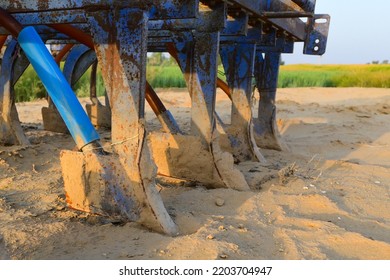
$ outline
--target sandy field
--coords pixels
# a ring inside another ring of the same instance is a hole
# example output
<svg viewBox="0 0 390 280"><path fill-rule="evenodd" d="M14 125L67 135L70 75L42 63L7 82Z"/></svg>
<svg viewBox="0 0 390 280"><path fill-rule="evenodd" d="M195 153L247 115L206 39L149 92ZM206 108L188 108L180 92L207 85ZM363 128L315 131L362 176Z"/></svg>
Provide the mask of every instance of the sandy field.
<svg viewBox="0 0 390 280"><path fill-rule="evenodd" d="M351 89L307 88L302 89L279 89L277 97L278 127L290 151L261 150L268 163L245 162L238 165L250 185L251 191L242 192L226 189L209 189L193 183L161 180L159 187L166 208L180 228L181 235L172 237L153 232L135 223L118 224L106 219L68 209L66 205L58 153L63 149L73 149L75 145L70 136L43 131L40 112L45 100L17 105L25 131L33 145L29 147L0 147L0 259L257 259L390 259L390 89ZM184 90L159 91L162 99L182 126L190 126L190 100ZM230 101L219 92L217 110L224 121L229 119ZM148 129L161 129L149 108L147 112ZM102 131L103 141L107 141L108 131Z"/></svg>

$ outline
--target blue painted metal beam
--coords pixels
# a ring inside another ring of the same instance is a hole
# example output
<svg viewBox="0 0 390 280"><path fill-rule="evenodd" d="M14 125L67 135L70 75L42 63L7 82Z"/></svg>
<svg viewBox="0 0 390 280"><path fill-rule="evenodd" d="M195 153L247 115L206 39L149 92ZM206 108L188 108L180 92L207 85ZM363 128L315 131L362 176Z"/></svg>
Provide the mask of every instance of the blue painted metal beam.
<svg viewBox="0 0 390 280"><path fill-rule="evenodd" d="M295 3L305 11L310 12L314 12L316 3L316 0L291 0Z"/></svg>
<svg viewBox="0 0 390 280"><path fill-rule="evenodd" d="M4 1L0 3L0 7L13 14L22 13L29 13L39 11L43 12L48 11L65 11L66 14L68 10L91 10L108 10L112 7L119 8L136 8L148 10L148 15L151 18L165 19L170 18L187 18L196 17L198 12L199 2L198 0L183 0L179 1L175 0L134 0L130 1L114 0L33 0L27 0L23 1L18 1L17 5L12 1Z"/></svg>
<svg viewBox="0 0 390 280"><path fill-rule="evenodd" d="M246 30L248 25L263 24L290 36L293 41L305 41L305 54L321 55L325 52L329 20L324 24L320 24L317 19L325 16L313 14L316 1L308 0L285 1L275 0L263 1L257 0L201 1L211 7L211 12L203 12L208 9L200 8L198 0L187 0L178 2L174 0L165 0L125 1L92 0L88 1L75 0L59 1L40 1L25 1L16 7L10 4L0 3L3 8L8 8L25 25L47 24L60 22L77 24L86 22L85 11L91 9L109 9L111 5L122 6L131 6L145 9L150 20L149 30L188 30L192 29L201 30L202 26L211 27L206 23L209 19L214 20L215 30L219 29L220 23L215 24L217 22L224 24L225 20L216 19L215 15L222 14L212 12L221 7L228 6L227 11L235 20L226 20L226 29L222 33L222 41L225 36L238 35ZM283 18L283 13L287 11L292 17L294 12L298 13L301 8L316 18L305 23L298 18ZM4 30L0 29L0 34L7 34Z"/></svg>
<svg viewBox="0 0 390 280"><path fill-rule="evenodd" d="M43 42L33 27L25 27L20 33L18 37L18 41L35 70L42 81L52 100L61 115L77 145L80 150L85 146L99 140L99 136L94 128L85 112L78 101L76 96L70 86L65 79L59 68Z"/></svg>
<svg viewBox="0 0 390 280"><path fill-rule="evenodd" d="M133 7L142 8L148 11L149 18L154 19L194 18L198 17L199 1L195 0L187 0L178 2L174 0L164 0L158 1L154 0L136 1L114 1L94 0L86 1L78 0L56 1L25 1L16 7L12 4L0 3L0 7L14 13L18 17L17 13L30 13L21 15L19 19L22 20L26 17L31 22L28 24L47 24L56 22L60 22L64 23L85 21L84 13L84 9L107 9L112 5L119 7ZM304 42L306 24L298 18L270 18L266 16L265 12L274 11L294 11L293 4L278 0L268 1L270 5L266 4L265 1L243 0L234 0L224 1L202 1L206 3L226 2L234 11L238 8L247 12L252 21L260 21L267 22L288 33L295 38ZM40 13L33 14L30 12L40 11ZM55 13L49 13L46 11L55 11Z"/></svg>
<svg viewBox="0 0 390 280"><path fill-rule="evenodd" d="M248 30L248 22L249 18L247 13L239 13L234 19L230 18L227 19L225 28L221 31L221 36L242 36L247 34Z"/></svg>

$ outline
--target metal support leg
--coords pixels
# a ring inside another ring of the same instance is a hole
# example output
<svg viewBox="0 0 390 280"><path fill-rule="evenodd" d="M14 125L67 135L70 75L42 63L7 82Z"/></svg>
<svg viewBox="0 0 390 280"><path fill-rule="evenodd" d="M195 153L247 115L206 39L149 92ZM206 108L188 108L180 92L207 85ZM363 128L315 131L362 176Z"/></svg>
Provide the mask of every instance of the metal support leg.
<svg viewBox="0 0 390 280"><path fill-rule="evenodd" d="M181 40L177 37L175 44L178 55L178 61L184 75L191 98L191 128L192 134L201 137L205 144L211 143L214 124L214 116L216 97L216 87L217 71L216 64L219 46L219 33L202 33L196 32L193 36L188 33L181 33Z"/></svg>
<svg viewBox="0 0 390 280"><path fill-rule="evenodd" d="M182 32L174 35L174 45L169 46L175 48L174 52L183 73L190 93L192 103L191 118L191 136L162 134L153 134L152 148L155 154L164 155L156 160L160 174L177 177L198 181L210 187L227 187L246 191L249 187L243 176L234 166L234 161L232 155L221 150L215 124L214 113L215 109L217 66L217 57L219 49L219 33Z"/></svg>
<svg viewBox="0 0 390 280"><path fill-rule="evenodd" d="M111 128L111 110L108 104L104 106L99 100L97 96L97 70L98 64L96 60L92 65L90 79L90 99L93 104L86 104L86 110L90 119L94 126L98 127ZM108 97L105 98L108 100Z"/></svg>
<svg viewBox="0 0 390 280"><path fill-rule="evenodd" d="M147 25L148 19L143 11L136 9L123 9L119 10L92 12L88 14L88 20L91 27L95 48L109 97L112 111L112 139L113 155L101 156L68 152L62 155L62 163L64 175L65 187L69 196L79 202L72 201L73 206L83 210L108 215L116 214L127 219L140 222L144 225L159 231L171 234L177 234L177 227L168 214L155 185L156 170L146 138L144 123L145 82L146 84ZM79 174L74 174L75 164L82 170ZM72 171L66 166L73 164ZM78 185L73 185L78 179ZM79 194L81 190L82 194L81 200Z"/></svg>
<svg viewBox="0 0 390 280"><path fill-rule="evenodd" d="M15 104L14 86L29 64L29 62L25 56L20 51L20 47L14 39L8 46L3 57L0 78L0 144L3 145L31 145L30 144L24 133L20 123Z"/></svg>
<svg viewBox="0 0 390 280"><path fill-rule="evenodd" d="M257 86L260 96L258 111L258 118L254 120L254 129L256 142L259 147L268 149L283 150L287 149L286 145L282 140L279 133L276 122L276 107L275 102L280 62L280 53L269 52L271 53L266 53L264 59L262 53L257 53L256 58L255 74Z"/></svg>
<svg viewBox="0 0 390 280"><path fill-rule="evenodd" d="M255 142L253 134L252 115L251 101L252 93L252 79L256 44L238 44L229 45L222 45L220 53L227 77L227 80L230 90L232 101L231 125L227 130L233 151L233 154L238 161L256 160L265 161L258 148Z"/></svg>

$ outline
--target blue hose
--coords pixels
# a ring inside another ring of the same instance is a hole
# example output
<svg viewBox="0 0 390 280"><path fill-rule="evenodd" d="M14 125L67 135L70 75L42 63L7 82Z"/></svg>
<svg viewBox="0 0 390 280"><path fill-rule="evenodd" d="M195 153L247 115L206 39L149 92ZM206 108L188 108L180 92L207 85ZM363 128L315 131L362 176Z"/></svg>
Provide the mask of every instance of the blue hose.
<svg viewBox="0 0 390 280"><path fill-rule="evenodd" d="M32 27L26 27L18 34L18 42L41 80L49 95L59 112L72 136L80 150L85 146L95 141L99 140L99 136L77 98L71 87L65 79L61 71L35 29Z"/></svg>

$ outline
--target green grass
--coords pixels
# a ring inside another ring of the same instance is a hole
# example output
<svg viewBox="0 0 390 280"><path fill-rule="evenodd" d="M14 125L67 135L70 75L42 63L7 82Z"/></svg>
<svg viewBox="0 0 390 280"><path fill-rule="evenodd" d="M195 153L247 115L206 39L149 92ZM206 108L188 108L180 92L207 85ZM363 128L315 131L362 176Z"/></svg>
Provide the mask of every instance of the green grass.
<svg viewBox="0 0 390 280"><path fill-rule="evenodd" d="M162 67L156 66L151 66L147 68L147 79L153 88L182 88L186 87L186 83L179 67L177 66L166 66Z"/></svg>
<svg viewBox="0 0 390 280"><path fill-rule="evenodd" d="M153 88L185 88L186 84L185 80L180 68L175 65L170 65L162 67L158 66L149 66L147 69L147 81L151 84ZM222 66L219 69L218 77L224 80L226 80L222 72Z"/></svg>
<svg viewBox="0 0 390 280"><path fill-rule="evenodd" d="M288 65L281 67L278 86L282 88L291 87L363 87L390 88L390 65ZM147 79L153 88L185 88L186 84L182 74L178 66L174 65L166 65L162 66L147 66ZM29 67L15 86L16 98L17 102L32 100L45 97L46 93L41 82L31 67ZM89 82L90 70L77 82L74 88L77 96L82 97L89 96ZM104 87L101 75L99 72L97 90L99 95L104 94ZM223 79L226 78L219 73L219 77ZM218 72L221 72L221 67Z"/></svg>
<svg viewBox="0 0 390 280"><path fill-rule="evenodd" d="M30 65L26 70L22 76L19 80L15 85L14 90L15 92L16 102L32 101L36 99L43 98L46 96L46 92L44 88L42 83L36 74L33 68Z"/></svg>
<svg viewBox="0 0 390 280"><path fill-rule="evenodd" d="M281 68L278 87L362 87L385 88L390 88L390 65L289 65L287 66L282 66Z"/></svg>

